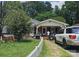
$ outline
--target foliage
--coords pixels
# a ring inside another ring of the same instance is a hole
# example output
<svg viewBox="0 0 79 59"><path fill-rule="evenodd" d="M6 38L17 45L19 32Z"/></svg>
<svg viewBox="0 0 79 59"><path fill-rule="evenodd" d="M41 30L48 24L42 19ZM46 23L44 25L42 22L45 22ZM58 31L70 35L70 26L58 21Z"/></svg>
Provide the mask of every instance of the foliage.
<svg viewBox="0 0 79 59"><path fill-rule="evenodd" d="M74 23L79 23L79 19L78 21L79 17L79 2L77 1L66 1L64 6L63 4L62 10L62 13L65 19L66 19L66 23L70 24L71 25L76 24Z"/></svg>
<svg viewBox="0 0 79 59"><path fill-rule="evenodd" d="M22 3L23 4L23 7L25 12L26 11L27 14L31 17L37 20L39 20L39 21L43 21L43 20L49 19L49 18L56 19L60 21L64 21L63 17L60 17L62 14L61 14L61 11L58 6L55 6L54 11L53 8L51 6L50 2L46 1L44 2L43 1L40 1L38 2L38 1L32 1L32 2L24 2L24 3ZM60 20L61 19L61 20Z"/></svg>
<svg viewBox="0 0 79 59"><path fill-rule="evenodd" d="M17 11L13 10L11 12L7 13L5 17L4 18L4 23L7 27L8 25L9 30L10 28L11 33L15 35L16 37L17 35L17 39L21 39L22 37L22 35L27 34L25 33L29 31L30 23L28 21L31 19L27 16L24 15L26 15L24 11L20 10ZM28 27L28 25L29 25L29 26Z"/></svg>
<svg viewBox="0 0 79 59"><path fill-rule="evenodd" d="M27 40L23 40L19 42L12 42L0 43L0 57L26 57L28 54L32 52L32 51L35 47L36 46L38 45L40 40L30 39L25 39Z"/></svg>
<svg viewBox="0 0 79 59"><path fill-rule="evenodd" d="M28 2L24 2L22 3L23 5L24 12L25 10L26 12L30 17L40 21L42 21L50 18L55 19L60 21L64 21L63 16L64 13L63 10L65 8L61 9L58 9L60 8L56 5L54 9L51 7L51 3L47 1L32 1ZM63 14L61 13L63 12Z"/></svg>
<svg viewBox="0 0 79 59"><path fill-rule="evenodd" d="M63 22L65 22L65 21L64 17L60 16L55 16L57 17L53 17L52 19Z"/></svg>
<svg viewBox="0 0 79 59"><path fill-rule="evenodd" d="M26 14L27 12L29 16L33 18L39 14L40 13L46 12L52 10L50 2L37 1L31 1L29 2L25 2L23 3L23 7L26 12Z"/></svg>
<svg viewBox="0 0 79 59"><path fill-rule="evenodd" d="M11 10L16 10L23 9L23 8L22 4L18 1L5 1L3 6L5 9L10 11Z"/></svg>
<svg viewBox="0 0 79 59"><path fill-rule="evenodd" d="M57 16L60 16L60 10L58 6L56 5L54 9L56 10L54 11Z"/></svg>
<svg viewBox="0 0 79 59"><path fill-rule="evenodd" d="M44 21L43 20L49 19L56 16L56 14L55 14L51 11L47 11L49 12L40 13L34 18L40 21Z"/></svg>
<svg viewBox="0 0 79 59"><path fill-rule="evenodd" d="M3 7L2 2L0 2L0 37L2 35L2 27L3 27L2 21L3 22L3 14L4 12L3 12L3 8L2 7ZM3 13L2 12L3 12Z"/></svg>
<svg viewBox="0 0 79 59"><path fill-rule="evenodd" d="M4 25L7 26L10 31L10 33L14 34L18 41L19 40L20 40L25 33L26 35L26 32L29 32L31 23L30 22L29 23L30 19L26 14L24 10L22 8L22 4L19 2L5 2L4 5L6 11L7 11L5 16L4 17Z"/></svg>

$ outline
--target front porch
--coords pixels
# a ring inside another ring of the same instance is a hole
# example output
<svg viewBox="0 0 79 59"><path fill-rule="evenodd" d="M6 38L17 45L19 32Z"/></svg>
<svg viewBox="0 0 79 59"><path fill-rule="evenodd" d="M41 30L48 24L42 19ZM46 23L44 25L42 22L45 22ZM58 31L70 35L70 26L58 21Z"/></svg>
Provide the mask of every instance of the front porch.
<svg viewBox="0 0 79 59"><path fill-rule="evenodd" d="M36 28L36 33L34 34L40 34L42 36L47 36L47 32L49 31L51 33L58 33L58 30L62 28L58 26L40 26L37 30Z"/></svg>
<svg viewBox="0 0 79 59"><path fill-rule="evenodd" d="M40 22L33 27L33 31L34 35L46 36L47 38L47 32L49 31L51 33L57 34L60 29L63 29L68 26L68 24L61 22L51 19L50 19Z"/></svg>

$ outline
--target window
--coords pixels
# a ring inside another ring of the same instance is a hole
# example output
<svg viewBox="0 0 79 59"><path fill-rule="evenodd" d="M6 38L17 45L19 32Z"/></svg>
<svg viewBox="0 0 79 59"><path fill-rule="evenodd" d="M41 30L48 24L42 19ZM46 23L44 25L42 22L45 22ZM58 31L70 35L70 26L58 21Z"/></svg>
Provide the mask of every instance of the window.
<svg viewBox="0 0 79 59"><path fill-rule="evenodd" d="M64 33L64 29L60 29L58 32L58 34L63 34Z"/></svg>
<svg viewBox="0 0 79 59"><path fill-rule="evenodd" d="M72 28L68 28L66 29L66 33L72 33L79 34L79 27L74 27Z"/></svg>

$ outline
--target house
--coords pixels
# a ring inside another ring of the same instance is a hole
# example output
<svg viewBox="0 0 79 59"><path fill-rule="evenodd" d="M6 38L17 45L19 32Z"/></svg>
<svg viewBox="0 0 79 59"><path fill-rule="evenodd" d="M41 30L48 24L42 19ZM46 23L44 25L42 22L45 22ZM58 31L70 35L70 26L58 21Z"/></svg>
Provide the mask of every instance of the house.
<svg viewBox="0 0 79 59"><path fill-rule="evenodd" d="M46 36L47 35L47 31L53 32L52 31L56 33L58 32L58 30L62 28L63 29L69 25L63 22L57 21L53 19L49 19L42 21L41 22L33 19L32 21L33 23L32 22L33 27L32 25L33 29L33 31L34 35L38 35L39 34L43 36Z"/></svg>
<svg viewBox="0 0 79 59"><path fill-rule="evenodd" d="M60 29L63 29L68 26L68 24L58 21L57 21L53 19L48 19L43 21L39 21L34 19L31 19L31 24L32 22L31 28L32 26L32 33L31 31L30 36L39 35L43 36L47 36L47 31L54 32L54 33L58 33L59 28ZM3 33L5 38L9 38L12 39L10 38L14 39L14 35L10 34L8 34L7 29L7 27L5 25L3 28L2 34Z"/></svg>
<svg viewBox="0 0 79 59"><path fill-rule="evenodd" d="M15 41L15 36L12 34L8 33L8 29L7 26L4 26L2 30L2 34L3 34L1 38L1 40L10 41Z"/></svg>

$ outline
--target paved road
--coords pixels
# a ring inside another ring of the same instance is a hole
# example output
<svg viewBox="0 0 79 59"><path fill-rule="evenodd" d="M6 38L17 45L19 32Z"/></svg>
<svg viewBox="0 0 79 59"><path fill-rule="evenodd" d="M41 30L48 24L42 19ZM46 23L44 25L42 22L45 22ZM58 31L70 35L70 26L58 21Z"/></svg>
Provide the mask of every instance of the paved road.
<svg viewBox="0 0 79 59"><path fill-rule="evenodd" d="M73 57L79 57L79 46L73 47L75 46L70 46L67 50L71 53Z"/></svg>
<svg viewBox="0 0 79 59"><path fill-rule="evenodd" d="M69 50L71 53L73 57L79 57L79 52L78 52L75 50Z"/></svg>
<svg viewBox="0 0 79 59"><path fill-rule="evenodd" d="M69 48L65 49L71 53L73 57L79 57L79 46L69 46L67 47ZM58 44L59 46L63 48L62 45Z"/></svg>

